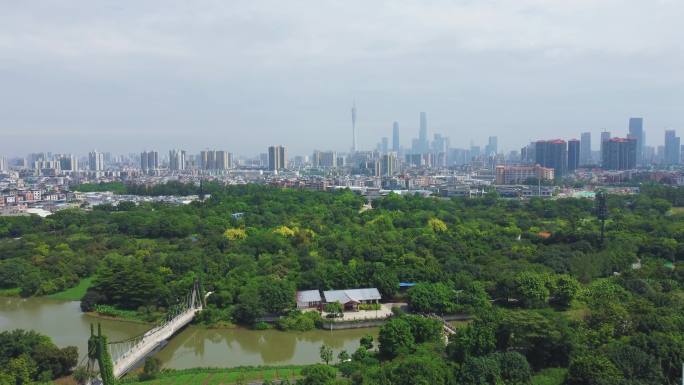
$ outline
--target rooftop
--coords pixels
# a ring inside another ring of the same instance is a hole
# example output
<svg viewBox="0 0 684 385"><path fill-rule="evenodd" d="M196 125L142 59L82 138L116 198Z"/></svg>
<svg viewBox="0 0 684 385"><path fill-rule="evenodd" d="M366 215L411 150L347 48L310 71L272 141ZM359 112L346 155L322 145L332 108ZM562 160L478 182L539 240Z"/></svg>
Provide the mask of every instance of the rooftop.
<svg viewBox="0 0 684 385"><path fill-rule="evenodd" d="M338 290L324 291L324 297L327 303L337 302L344 304L350 302L357 302L371 300L380 300L381 298L379 291L375 288L362 288L360 289L354 289Z"/></svg>
<svg viewBox="0 0 684 385"><path fill-rule="evenodd" d="M297 302L303 302L301 303L308 302L320 302L321 300L320 292L317 290L306 290L304 291L298 291L297 294Z"/></svg>

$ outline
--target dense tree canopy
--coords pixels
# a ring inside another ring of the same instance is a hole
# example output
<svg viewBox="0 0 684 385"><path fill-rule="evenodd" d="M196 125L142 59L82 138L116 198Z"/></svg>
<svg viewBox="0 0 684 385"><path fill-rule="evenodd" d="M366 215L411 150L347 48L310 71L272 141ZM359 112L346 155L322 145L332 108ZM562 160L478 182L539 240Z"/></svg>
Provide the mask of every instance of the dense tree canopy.
<svg viewBox="0 0 684 385"><path fill-rule="evenodd" d="M294 290L377 287L385 299L406 299L414 312L443 314L464 313L476 316L476 320L452 337L449 347L436 350L434 325L407 316L394 318L382 329L378 342L379 356L366 347L352 354L354 364L369 368L356 376L368 384L383 376L398 376L427 357L438 357L433 375L424 381L500 381L525 384L528 366L533 372L555 367L568 368L568 383L580 383L588 376L625 379L635 383L676 383L684 355L683 291L684 227L682 189L646 185L638 195L609 195L605 242L601 243L592 199L532 199L528 201L498 199L495 195L471 199L389 195L374 201L372 210L360 210L366 199L349 191L317 192L250 185L225 187L213 183L200 186L172 184L155 187L123 186L123 192L142 194L209 193L211 198L186 205L148 203L65 210L43 219L36 217L0 217L0 288L19 288L23 296L51 294L75 285L82 278L93 277L93 283L81 304L86 311L104 304L124 309L167 308L182 300L197 279L212 294L199 321L208 323L230 321L250 324L267 315L289 314L294 305ZM640 363L654 363L658 371L633 370ZM399 281L417 283L409 292L399 292ZM378 359L392 363L375 369ZM21 366L23 358L17 357L13 365Z"/></svg>
<svg viewBox="0 0 684 385"><path fill-rule="evenodd" d="M39 381L47 381L67 375L78 362L78 353L76 347L67 347L61 349L54 345L50 338L32 331L17 330L0 332L0 384L27 384Z"/></svg>

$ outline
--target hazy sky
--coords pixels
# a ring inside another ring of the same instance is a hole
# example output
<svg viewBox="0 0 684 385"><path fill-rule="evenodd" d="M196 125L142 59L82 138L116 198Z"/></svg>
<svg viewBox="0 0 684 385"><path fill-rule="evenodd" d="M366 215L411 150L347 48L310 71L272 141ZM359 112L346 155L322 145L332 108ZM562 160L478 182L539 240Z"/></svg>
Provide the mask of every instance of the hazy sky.
<svg viewBox="0 0 684 385"><path fill-rule="evenodd" d="M308 154L313 148L347 150L351 145L350 105L357 100L359 148L373 148L382 136L391 136L392 121L399 121L403 146L417 135L420 111L427 111L430 138L435 131L450 136L454 148L484 143L488 135L499 135L500 148L513 149L533 139L572 138L590 129L596 149L602 127L624 136L629 116L644 116L648 145L662 144L664 128L674 128L684 135L684 2L680 0L566 0L266 1L105 1L79 0L39 2L0 0L0 153L12 155L31 151L84 152L92 148L119 153L153 149L165 152L174 147L195 151L208 146L247 155L265 151L267 144L286 144L291 154Z"/></svg>

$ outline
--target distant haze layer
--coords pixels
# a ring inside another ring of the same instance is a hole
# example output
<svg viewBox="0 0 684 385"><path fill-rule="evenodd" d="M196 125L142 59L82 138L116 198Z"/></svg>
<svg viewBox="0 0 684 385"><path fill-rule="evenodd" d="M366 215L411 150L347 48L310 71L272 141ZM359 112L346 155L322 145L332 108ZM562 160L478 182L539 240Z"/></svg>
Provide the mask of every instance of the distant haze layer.
<svg viewBox="0 0 684 385"><path fill-rule="evenodd" d="M418 132L420 110L428 112L428 136L438 133L451 137L451 147L469 147L471 140L482 146L489 135L498 135L501 149L516 149L533 139L578 138L582 131L594 132L593 145L598 150L598 132L605 127L615 135L626 135L629 116L645 117L646 145L662 145L664 128L684 129L684 51L680 50L684 35L684 2L673 0L597 0L329 1L293 2L251 0L194 2L182 1L117 2L76 0L65 2L3 2L0 21L0 154L18 155L33 151L84 152L93 149L116 152L179 148L196 151L209 146L247 155L265 151L268 144L285 144L289 154L309 154L313 148L346 151L352 146L350 105L356 101L358 147L371 149L384 136L392 138L392 122L399 121L401 144L407 147Z"/></svg>

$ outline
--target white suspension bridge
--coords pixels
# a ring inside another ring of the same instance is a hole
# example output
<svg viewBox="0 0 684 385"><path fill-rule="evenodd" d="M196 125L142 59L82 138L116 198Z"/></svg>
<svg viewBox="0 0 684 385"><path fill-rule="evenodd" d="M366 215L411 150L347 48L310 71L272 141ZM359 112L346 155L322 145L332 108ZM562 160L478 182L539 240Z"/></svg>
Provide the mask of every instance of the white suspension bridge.
<svg viewBox="0 0 684 385"><path fill-rule="evenodd" d="M113 366L112 371L114 378L120 378L133 369L144 359L160 347L180 330L190 323L203 308L203 301L210 293L201 298L199 284L195 283L191 292L182 303L171 308L162 322L143 334L125 340L109 342L107 346ZM90 381L92 385L101 384L102 380L98 377ZM92 358L88 364L89 368L95 368Z"/></svg>

